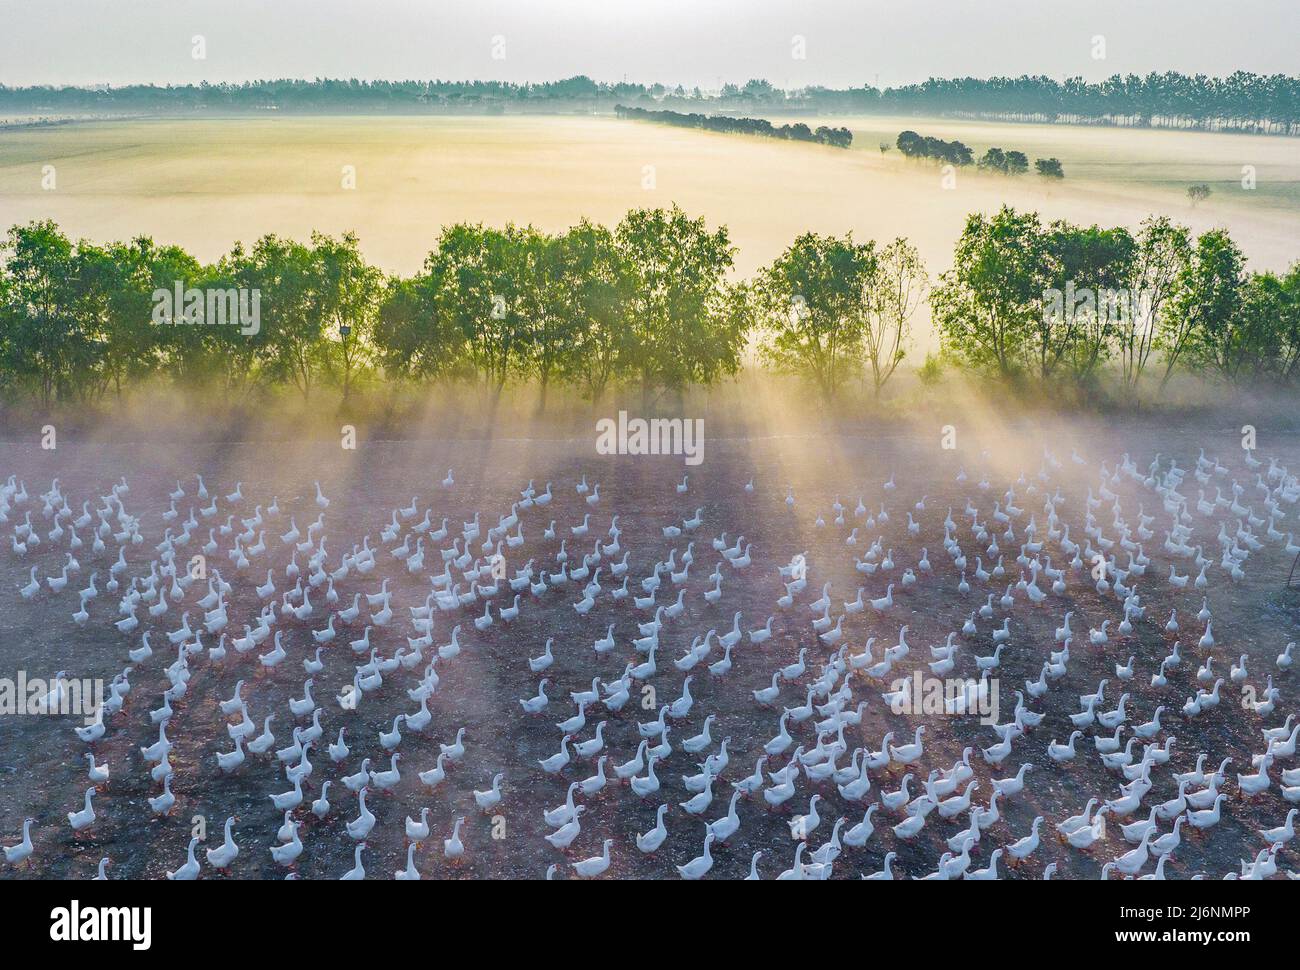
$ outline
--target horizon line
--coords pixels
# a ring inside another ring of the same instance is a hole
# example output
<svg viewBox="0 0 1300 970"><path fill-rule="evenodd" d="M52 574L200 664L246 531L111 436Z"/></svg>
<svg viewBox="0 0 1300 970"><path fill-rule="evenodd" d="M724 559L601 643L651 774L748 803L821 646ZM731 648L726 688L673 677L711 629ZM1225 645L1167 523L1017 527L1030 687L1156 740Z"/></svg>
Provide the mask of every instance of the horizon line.
<svg viewBox="0 0 1300 970"><path fill-rule="evenodd" d="M393 78L318 75L313 77L293 76L264 76L238 80L158 81L73 83L51 82L11 85L0 80L0 90L15 92L45 89L97 92L136 88L173 89L212 87L242 87L280 83L308 84L327 83L356 83L370 85L462 85L473 84L515 88L545 86L580 80L589 81L600 88L612 89L627 87L647 89L661 87L670 92L680 88L686 91L721 91L728 87L742 88L756 80L786 94L811 91L842 92L877 91L881 93L919 87L933 81L1014 81L1028 79L1063 83L1078 81L1088 86L1098 86L1114 79L1176 76L1226 82L1239 74L1267 79L1280 78L1300 82L1300 74L1262 73L1239 69L1227 74L1213 75L1173 70L1123 73L1117 72L1097 81L1089 81L1081 74L1062 74L1036 73L976 75L929 75L926 80L891 86L878 87L865 81L859 86L835 86L820 84L786 86L762 77L749 77L742 81L724 81L721 86L709 87L659 81L599 80L588 74L582 73L535 80L517 81L494 78L413 77Z"/></svg>

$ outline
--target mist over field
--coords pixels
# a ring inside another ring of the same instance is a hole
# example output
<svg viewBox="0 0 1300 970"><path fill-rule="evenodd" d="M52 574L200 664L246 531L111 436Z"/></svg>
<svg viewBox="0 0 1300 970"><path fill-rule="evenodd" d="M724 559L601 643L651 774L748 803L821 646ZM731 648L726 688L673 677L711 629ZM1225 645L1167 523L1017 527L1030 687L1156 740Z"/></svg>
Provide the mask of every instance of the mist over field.
<svg viewBox="0 0 1300 970"><path fill-rule="evenodd" d="M1108 130L885 117L821 119L856 131L851 152L634 124L610 118L386 118L361 117L241 119L127 121L8 132L0 142L0 212L9 224L50 218L74 235L103 241L148 234L160 242L178 243L207 261L269 232L302 240L312 232L357 232L364 254L388 272L409 274L419 269L442 227L459 222L531 224L554 233L584 218L612 226L631 208L675 204L729 230L736 249L735 274L746 279L806 231L885 241L904 235L917 246L934 276L951 263L952 247L969 212L993 212L1005 204L1080 223L1135 227L1150 214L1165 214L1198 230L1227 226L1255 269L1285 270L1295 258L1295 228L1300 217L1300 156L1291 139L1190 132ZM944 189L938 169L876 148L909 128L964 141L979 150L1000 144L1060 158L1069 175L1053 185L962 171L953 189ZM1211 201L1193 207L1184 191L1195 182L1213 186ZM40 189L41 165L57 166L59 191ZM1242 189L1242 165L1254 166L1257 189ZM355 167L356 189L342 189L345 165ZM923 345L935 344L924 319L917 328Z"/></svg>

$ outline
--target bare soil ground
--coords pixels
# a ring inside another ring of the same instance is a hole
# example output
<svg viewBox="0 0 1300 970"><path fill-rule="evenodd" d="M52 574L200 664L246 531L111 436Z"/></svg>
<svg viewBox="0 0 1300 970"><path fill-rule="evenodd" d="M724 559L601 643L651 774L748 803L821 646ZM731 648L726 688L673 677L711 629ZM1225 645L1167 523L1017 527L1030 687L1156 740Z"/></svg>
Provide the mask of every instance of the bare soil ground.
<svg viewBox="0 0 1300 970"><path fill-rule="evenodd" d="M0 475L23 478L33 498L10 514L0 549L0 676L114 677L145 629L153 629L154 656L131 671L132 692L103 739L89 748L74 735L79 717L0 717L0 844L18 843L24 816L34 818L34 858L26 868L0 867L0 878L89 878L105 855L113 878L157 878L183 864L194 816L204 816L211 848L230 814L241 851L231 878L281 878L268 850L283 819L267 796L292 788L275 759L252 757L232 776L218 774L214 756L232 748L219 707L242 677L251 718L275 714L276 747L288 744L313 639L331 612L317 594L310 620L280 619L289 659L263 674L254 654L191 659L192 680L170 724L177 803L169 817L154 817L145 798L158 793L139 750L158 738L148 718L168 684L163 670L176 657L162 633L179 628L183 608L197 626L200 583L178 604L129 635L114 630L119 596L103 591L116 543L96 557L87 542L67 591L20 599L31 565L40 577L57 575L68 539L15 557L9 534L28 508L43 537L50 528L38 497L56 477L77 513L127 476L126 509L141 518L145 541L129 550L130 575L147 575L171 489L183 482L182 519L193 504L195 472L221 497L242 480L245 502L197 528L186 553L198 552L210 525L278 498L282 515L264 525L269 551L240 574L218 552L216 566L231 584L230 631L237 634L262 606L253 590L273 567L281 594L288 554L278 538L294 515L300 530L317 517L314 480L331 500L325 515L329 568L366 535L374 547L393 510L415 500L437 523L447 516L452 534L481 511L485 533L527 484L555 483L551 506L521 511L525 545L505 551L511 573L529 560L550 573L560 544L541 535L552 518L574 565L617 516L635 593L656 562L695 541L683 615L664 622L652 685L657 705L678 699L686 675L672 665L705 630L728 631L737 610L748 632L776 614L770 641L737 645L729 674L709 674L720 648L690 672L694 709L670 729L675 751L657 770L663 789L644 801L615 780L587 803L580 836L566 853L549 846L541 813L562 803L569 783L592 775L589 761L548 776L537 763L559 750L559 723L575 711L567 696L644 659L630 643L651 614L610 598L607 569L595 609L579 616L580 582L523 598L518 621L474 629L482 605L436 616L435 647L460 623L461 655L439 663L432 722L422 734L404 731L401 784L368 800L377 820L364 857L370 877L389 877L406 863L403 819L429 806L433 835L415 854L424 878L539 878L547 868L598 855L604 838L614 839L609 877L661 878L700 854L706 826L677 807L690 796L682 781L704 759L680 748L714 714L712 753L726 736L731 760L702 819L724 816L732 783L748 774L776 729L780 708L798 706L832 650L817 640L807 606L829 581L835 616L861 585L876 598L927 550L935 571L906 592L896 584L892 611L845 616L844 633L851 654L874 636L876 657L906 623L911 652L888 679L910 676L985 598L1016 579L1015 557L1031 513L1044 529L1043 499L1060 486L1062 519L1082 542L1086 494L1097 492L1100 461L1113 471L1125 451L1144 472L1158 452L1190 471L1182 489L1194 507L1198 486L1191 473L1200 446L1231 469L1208 489L1240 480L1246 505L1263 508L1236 436L1162 428L1092 430L1068 440L1026 424L1021 437L945 453L930 435L709 440L704 465L688 469L675 457L602 457L583 441L364 442L352 453L330 443L63 443L49 453L30 443L0 443ZM972 745L977 804L987 805L992 781L1032 762L1025 792L1008 800L972 855L976 869L1045 815L1042 845L1010 878L1036 878L1053 861L1060 877L1095 878L1101 865L1131 848L1114 829L1097 849L1081 853L1058 841L1050 824L1081 811L1089 796L1116 798L1121 778L1101 765L1088 728L1075 761L1059 766L1046 755L1049 741L1067 739L1079 697L1109 677L1104 711L1128 691L1130 728L1165 706L1158 742L1176 735L1172 760L1156 769L1147 807L1177 794L1171 773L1230 756L1223 821L1205 833L1188 833L1165 869L1169 878L1220 877L1265 846L1256 829L1282 824L1288 808L1276 783L1254 798L1240 797L1235 778L1264 747L1259 729L1279 725L1296 709L1295 672L1278 672L1273 660L1297 633L1300 594L1281 591L1291 562L1277 541L1251 555L1237 584L1218 567L1217 528L1235 515L1194 516L1195 540L1215 562L1207 591L1172 588L1162 541L1170 520L1155 494L1126 479L1114 487L1128 522L1136 524L1139 501L1155 519L1148 572L1134 582L1148 610L1129 638L1115 635L1121 604L1094 591L1086 573L1070 573L1067 593L1032 606L1022 592L960 648L955 676L976 676L975 656L993 653L992 632L1009 615L1012 635L997 672L1004 724L1026 679L1036 679L1066 609L1077 634L1067 674L1029 708L1047 715L996 768L978 754L998 738L975 718L894 715L878 695L890 685L853 675L854 702L868 700L862 723L844 731L848 748L876 750L889 730L899 745L925 722L925 754L912 770L914 795L931 769L947 769ZM335 701L360 662L347 645L363 628L363 615L324 651L325 669L314 677L325 735L314 749L298 871L303 878L335 878L351 868L357 799L337 782L369 756L376 770L388 765L377 736L414 705L406 695L423 669L398 671L351 712ZM865 807L801 776L795 797L774 812L758 797L740 801L741 830L716 852L710 878L742 878L756 850L765 879L790 867L795 851L788 820L819 793L823 822L808 842L820 847L838 816L858 823ZM904 843L890 829L901 817L881 810L866 847L845 849L833 868L836 879L875 872L892 849L899 874L933 872L947 840L970 822L931 815L919 836ZM1245 653L1250 683L1260 694L1270 673L1282 696L1267 721L1243 707L1237 686L1225 682L1222 703L1190 720L1180 713L1204 657L1196 615L1204 595L1213 613L1215 675ZM414 635L407 609L421 605L442 558L427 545L425 569L415 576L384 550L374 573L339 582L340 608L389 579L395 618L370 640L387 657ZM970 499L985 522L1013 484L1023 513L1013 544L1000 538L1009 578L986 586L973 578L976 547L963 510ZM639 723L654 719L636 691L617 715L594 706L577 740L588 740L603 720L609 766L633 756ZM112 778L94 800L99 819L86 833L73 833L64 815L81 807L88 749L111 766ZM712 606L702 598L719 555L709 541L720 534L752 544L753 566L739 571L724 563L724 596ZM554 638L549 707L533 718L518 705L538 688L528 664ZM432 793L417 779L463 726L467 755ZM750 696L807 647L808 671L767 708ZM1172 608L1179 610L1183 661L1162 690L1149 683L1172 641L1162 630ZM777 568L806 551L810 584L784 612ZM957 593L959 574L941 541L949 507L969 563L970 594ZM497 834L472 797L499 771L506 775ZM896 569L866 577L853 564L879 534ZM633 843L667 800L667 843L646 856ZM1300 439L1262 444L1259 454L1300 470ZM441 851L456 816L465 816L463 862L450 866ZM92 569L101 591L83 628L70 619ZM867 803L897 788L903 769L876 773ZM884 504L890 520L869 529L852 511L860 498L875 513ZM307 808L328 778L333 812L321 822ZM344 726L352 756L335 766L324 751ZM679 539L661 533L698 509L704 525ZM814 719L789 726L795 745L815 746ZM1092 648L1086 633L1111 619L1111 643ZM618 647L601 656L591 646L611 623ZM602 496L592 507L573 488L584 475ZM907 514L924 495L919 535L908 534ZM1113 667L1133 655L1137 675L1121 684ZM1038 480L1044 445L1061 461ZM846 525L833 525L835 497L846 505ZM1113 538L1109 502L1094 513ZM671 603L678 590L665 578L659 602ZM568 534L590 512L588 537ZM1300 513L1285 504L1284 532ZM454 488L438 483L454 467ZM1054 566L1066 559L1048 542ZM1294 848L1278 857L1293 869ZM1089 464L1070 461L1075 446ZM860 543L844 542L856 524ZM689 473L687 494L674 488Z"/></svg>

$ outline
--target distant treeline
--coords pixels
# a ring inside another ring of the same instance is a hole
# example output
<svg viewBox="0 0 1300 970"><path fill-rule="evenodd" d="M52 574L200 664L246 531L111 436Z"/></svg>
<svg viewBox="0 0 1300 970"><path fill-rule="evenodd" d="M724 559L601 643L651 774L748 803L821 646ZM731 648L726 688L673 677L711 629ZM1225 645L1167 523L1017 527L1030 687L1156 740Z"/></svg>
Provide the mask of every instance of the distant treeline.
<svg viewBox="0 0 1300 970"><path fill-rule="evenodd" d="M827 401L853 386L878 394L907 355L914 316L927 300L942 343L942 359L991 381L1048 388L1095 388L1104 374L1136 398L1157 382L1142 377L1156 363L1160 388L1178 368L1241 386L1300 381L1300 263L1285 274L1247 272L1243 254L1222 228L1195 235L1164 217L1147 219L1137 231L1051 222L1010 209L969 216L949 269L933 285L916 249L902 238L884 244L805 232L749 281L731 280L735 251L725 227L712 229L675 208L631 210L613 229L585 221L554 235L523 226L446 225L420 271L411 277L388 276L363 258L356 237L314 234L306 243L270 235L205 265L181 248L143 238L105 244L71 240L51 221L14 226L0 246L0 401L79 407L160 380L230 401L253 400L286 387L313 401L321 388L337 389L345 402L360 387L388 383L478 385L495 398L508 385L536 386L543 408L549 387L564 387L598 402L614 389L640 391L644 402L712 385L740 370L751 345L765 366L803 379ZM942 375L942 363L929 358L918 374L924 381Z"/></svg>
<svg viewBox="0 0 1300 970"><path fill-rule="evenodd" d="M905 157L934 159L959 167L974 163L974 151L959 140L946 141L909 130L899 133L895 145ZM1005 150L999 147L990 147L979 160L978 167L984 170L1013 175L1025 174L1029 167L1028 156L1017 150ZM1045 177L1064 178L1061 162L1057 158L1035 159L1035 170Z"/></svg>
<svg viewBox="0 0 1300 970"><path fill-rule="evenodd" d="M617 104L615 110L618 117L652 121L682 127L696 128L716 132L750 134L800 141L814 142L844 148L851 147L853 136L848 128L819 127L814 130L804 123L798 123L776 126L764 119L726 117L717 115L687 114L665 110L651 110Z"/></svg>
<svg viewBox="0 0 1300 970"><path fill-rule="evenodd" d="M742 85L727 84L717 93L660 84L604 83L582 76L551 82L522 84L494 81L364 81L355 79L261 80L237 84L101 87L0 87L0 111L48 113L222 110L337 111L391 111L606 110L620 103L673 109L708 104L710 111L749 110L842 113L954 114L1013 120L1135 126L1158 126L1300 134L1300 77L1237 72L1222 78L1166 72L1112 77L1094 84L1077 77L1060 81L1044 76L939 79L883 90L868 86L840 89L813 86L786 92L759 78Z"/></svg>
<svg viewBox="0 0 1300 970"><path fill-rule="evenodd" d="M892 112L918 114L933 112L1022 121L1169 127L1290 134L1300 134L1300 76L1262 75L1239 71L1227 77L1190 76L1176 72L1116 75L1094 84L1077 77L1061 81L1045 76L935 79L878 93L881 107Z"/></svg>

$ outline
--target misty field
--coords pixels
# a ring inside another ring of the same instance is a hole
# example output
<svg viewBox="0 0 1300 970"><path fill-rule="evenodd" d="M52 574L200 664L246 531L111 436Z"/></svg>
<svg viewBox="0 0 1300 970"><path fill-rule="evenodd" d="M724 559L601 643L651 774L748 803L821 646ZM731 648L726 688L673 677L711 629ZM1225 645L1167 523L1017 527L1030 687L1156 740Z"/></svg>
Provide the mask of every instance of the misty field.
<svg viewBox="0 0 1300 970"><path fill-rule="evenodd" d="M823 844L841 815L847 832L879 798L955 764L966 752L979 806L1023 763L1032 764L1025 788L985 819L973 869L1027 834L1036 815L1045 816L1041 846L1011 877L1038 878L1050 862L1062 877L1096 877L1102 865L1133 847L1115 826L1087 852L1062 844L1053 826L1124 782L1092 749L1110 730L1088 727L1074 762L1054 762L1048 742L1068 739L1080 696L1104 684L1100 715L1127 697L1126 733L1165 717L1153 740L1172 756L1137 819L1179 792L1171 774L1229 759L1223 821L1206 832L1187 832L1167 876L1220 875L1265 846L1256 830L1281 823L1290 805L1276 789L1242 799L1235 780L1294 697L1294 675L1273 663L1297 629L1297 595L1280 591L1291 559L1276 541L1251 558L1243 581L1215 568L1205 589L1170 587L1165 571L1196 568L1150 539L1147 575L1129 577L1146 608L1127 635L1115 628L1124 611L1050 542L1051 560L1066 569L1067 590L1036 606L1014 587L1017 549L1031 518L1047 529L1042 503L1054 500L1079 537L1094 495L1111 487L1135 527L1144 508L1167 526L1158 496L1139 480L1158 454L1209 478L1184 484L1191 496L1252 480L1237 435L1212 429L1029 421L973 414L961 423L960 448L944 451L935 435L898 429L862 437L809 435L709 440L702 467L668 456L634 459L595 455L591 440L373 441L350 454L321 441L266 443L71 442L52 453L21 442L0 447L0 470L26 480L40 533L50 530L37 497L54 476L75 507L128 476L124 504L139 515L146 541L127 552L128 576L145 574L178 478L182 513L200 505L194 474L202 474L220 514L204 521L187 556L215 522L262 508L271 551L246 570L217 566L231 582L229 647L262 604L254 589L271 565L281 590L292 549L278 535L322 516L332 551L375 537L391 517L412 546L423 509L456 532L479 512L485 529L516 502L528 479L555 489L548 508L518 509L525 543L507 551L511 576L528 562L553 577L564 537L571 567L616 524L636 596L656 563L694 548L690 576L663 584L660 607L684 594L685 613L663 619L657 674L642 674L620 710L593 705L573 741L588 743L602 721L608 784L576 799L586 810L579 836L563 851L546 844L542 814L563 805L568 786L600 775L596 753L549 774L538 763L556 753L576 693L648 659L632 642L653 611L611 598L609 579L589 614L575 612L581 581L524 596L521 616L502 621L512 595L502 582L491 628L474 629L480 605L435 615L427 657L454 641L460 653L442 653L427 726L403 729L401 780L368 799L378 824L365 839L364 867L385 879L407 862L403 820L429 808L432 834L413 854L424 877L539 877L552 865L562 877L613 839L611 876L664 877L699 854L707 822L718 820L778 729L780 713L814 699L814 686L836 652L811 628L809 606L827 582L836 613L858 590L896 603L846 616L848 657L875 656L907 639L912 652L885 675L856 669L849 678L862 719L843 729L848 750L907 744L917 723L928 726L923 760L874 774L869 795L855 800L829 781L800 781L794 798L774 808L757 792L738 801L743 827L715 850L711 878L741 878L758 850L765 879L787 868L796 848L788 826L819 795L822 820L809 848ZM220 845L223 820L237 815L235 877L277 878L286 871L269 853L285 815L268 798L290 788L273 753L253 756L230 774L217 770L217 755L232 750L220 704L240 692L259 731L268 714L278 750L317 716L322 726L298 819L306 849L295 865L304 877L338 877L354 863L358 796L343 785L366 757L377 773L391 761L380 736L420 706L409 697L429 659L393 670L355 711L338 703L369 651L347 647L367 627L365 599L387 580L395 619L368 634L381 659L412 655L410 609L424 603L430 583L390 554L385 540L375 572L338 579L339 610L361 593L362 614L319 651L311 638L332 613L315 587L313 615L279 620L287 659L264 669L257 659L272 643L214 659L214 634L186 662L192 673L167 722L176 803L162 816L145 801L160 795L141 753L160 737L152 718L179 652L163 634L200 617L201 581L182 600L127 635L114 630L116 594L93 600L88 625L74 623L75 591L98 569L101 587L113 553L86 550L68 591L18 599L29 570L57 576L62 546L47 541L22 558L0 550L0 621L10 633L0 650L4 668L111 679L152 630L154 655L131 664L131 694L98 743L82 744L73 718L10 717L0 733L0 842L15 842L21 818L32 817L40 867L3 875L87 878L106 856L112 877L158 877L182 864L195 816L207 819L206 849ZM1052 634L1069 609L1077 639L1067 671L1027 707L1043 716L1005 763L987 763L998 734L973 717L897 714L878 696L893 680L924 672L936 649L970 617L953 676L977 677L976 658L992 656L1004 618L1012 633L992 674L1001 681L1001 723L1059 645ZM835 874L852 878L879 870L891 852L899 875L924 876L970 820L933 817L917 837L890 833L906 813L880 809L866 846L845 848ZM674 751L658 765L659 791L642 795L612 777L614 768L632 758L660 706L683 698L688 676L694 705L670 719ZM771 640L720 647L686 671L680 661L706 630L730 631L736 611L746 632L773 616ZM730 764L702 816L679 807L693 796L687 780L726 738ZM95 800L96 824L74 833L63 818L82 804L88 750L113 773ZM977 578L975 554L995 563L968 527L971 507L1003 547L1006 577ZM770 773L813 744L818 717L783 720L794 740L763 766ZM1199 714L1181 710L1185 698L1210 688L1197 669L1212 660L1224 702ZM779 568L806 554L809 584L782 608ZM313 676L318 713L291 716L313 654L324 664ZM421 781L462 727L465 752L439 780ZM1294 438L1269 435L1260 452L1293 467L1300 461ZM654 829L657 805L666 803L667 839L657 851L637 851L637 837ZM1283 700L1270 715L1247 709L1246 686L1262 694L1270 677ZM942 547L947 516L972 559L963 572ZM1230 511L1195 516L1195 542L1209 545ZM728 563L710 540L743 538L753 564ZM879 535L888 561L870 576L854 564ZM807 671L787 673L774 702L753 699L802 654ZM460 816L464 858L446 862L442 842ZM475 801L502 772L504 799L485 814ZM548 677L551 703L538 715L519 708ZM1214 648L1198 647L1202 601L1213 611ZM928 555L934 571L909 588L899 576ZM712 719L712 742L693 755L682 746ZM343 727L351 753L338 765L326 752ZM665 538L662 529L698 514L699 531ZM1011 494L1022 508L1010 526L993 519ZM725 576L721 601L705 600L714 567ZM1225 680L1240 655L1249 673L1245 688ZM1090 645L1088 631L1108 621L1110 643ZM602 486L594 505L574 489L582 481ZM308 811L327 780L330 809ZM331 501L323 512L313 498L316 478ZM1161 667L1179 639L1182 665ZM551 637L554 662L535 670ZM425 572L442 569L432 542ZM1175 608L1182 634L1162 629ZM456 467L454 487L439 484L447 466ZM844 502L845 524L834 523L834 502ZM615 646L592 650L610 628ZM224 498L242 480L242 500ZM588 517L590 535L570 534Z"/></svg>
<svg viewBox="0 0 1300 970"><path fill-rule="evenodd" d="M359 233L364 253L388 272L417 271L443 225L461 221L530 223L555 232L583 217L613 225L632 207L677 205L731 231L742 277L769 261L806 230L884 240L907 236L935 273L950 264L952 248L968 214L1007 204L1076 223L1135 226L1148 214L1164 213L1200 232L1219 225L1228 228L1256 269L1284 269L1294 257L1294 223L1300 211L1300 157L1289 139L1256 136L964 122L921 118L816 118L815 124L846 125L856 132L852 150L718 134L601 117L288 117L81 123L52 128L0 131L0 221L7 225L51 217L70 234L102 241L147 234L158 241L182 244L202 260L216 259L236 242L272 232L304 239L313 231ZM954 190L941 189L939 168L877 149L904 129L967 142L979 154L993 145L1061 159L1066 177L1062 182L961 171ZM1210 199L1193 208L1185 196L1186 185L1201 182L1212 186ZM1256 166L1257 189L1240 188L1242 165ZM56 189L42 190L42 166L55 168ZM345 165L355 169L355 189L344 189Z"/></svg>

